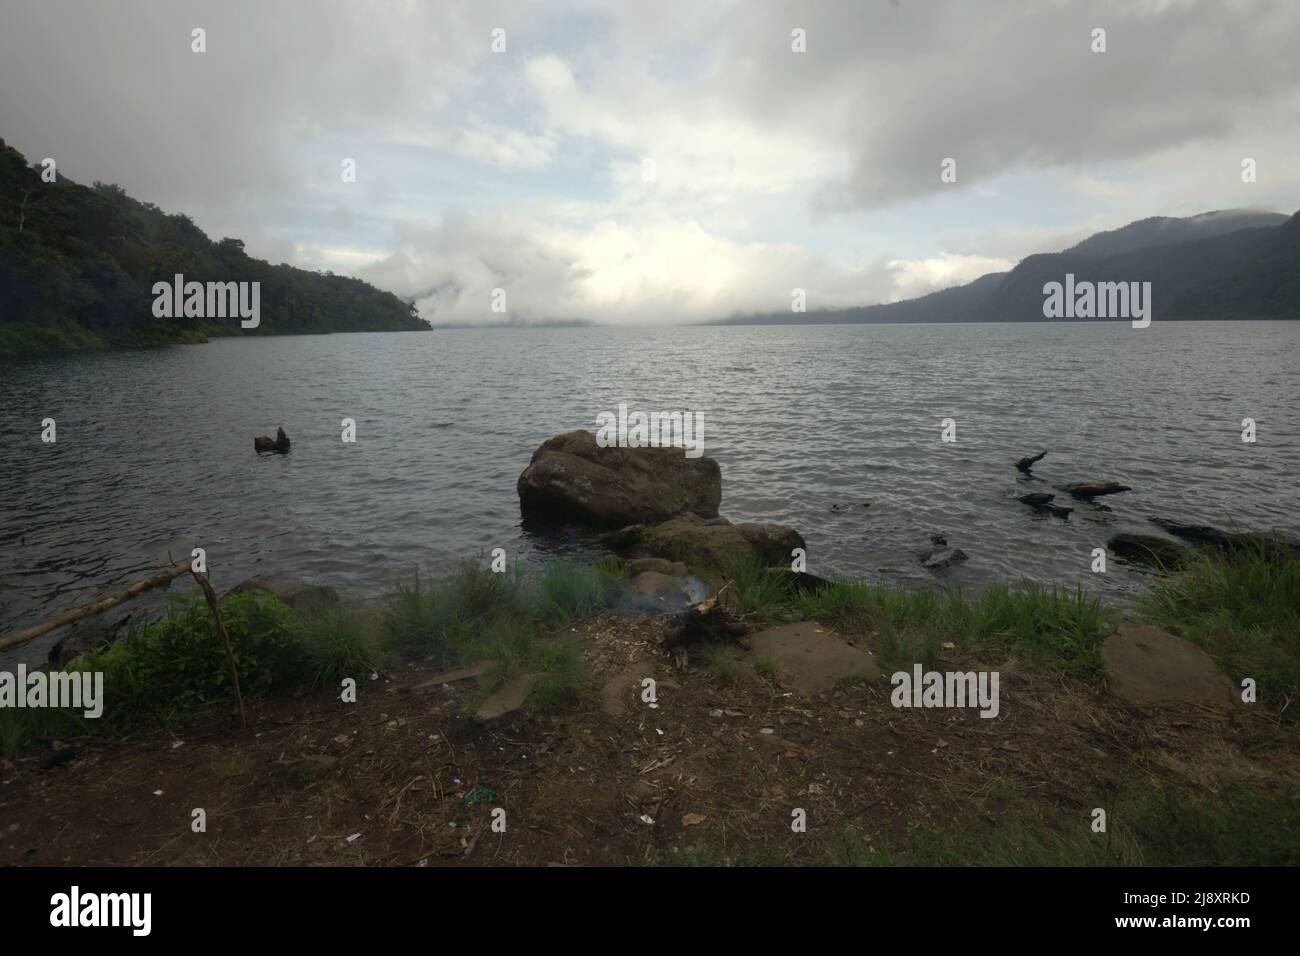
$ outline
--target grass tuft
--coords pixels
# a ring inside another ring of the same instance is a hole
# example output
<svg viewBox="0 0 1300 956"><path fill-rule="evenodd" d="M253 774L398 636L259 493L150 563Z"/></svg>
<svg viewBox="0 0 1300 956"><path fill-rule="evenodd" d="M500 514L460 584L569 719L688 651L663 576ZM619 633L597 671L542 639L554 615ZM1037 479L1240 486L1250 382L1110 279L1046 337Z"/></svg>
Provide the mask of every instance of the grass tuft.
<svg viewBox="0 0 1300 956"><path fill-rule="evenodd" d="M1281 706L1300 691L1300 562L1281 558L1262 544L1227 555L1215 553L1203 554L1176 573L1156 581L1140 599L1138 607L1147 620L1202 647L1236 681L1253 677L1262 693Z"/></svg>

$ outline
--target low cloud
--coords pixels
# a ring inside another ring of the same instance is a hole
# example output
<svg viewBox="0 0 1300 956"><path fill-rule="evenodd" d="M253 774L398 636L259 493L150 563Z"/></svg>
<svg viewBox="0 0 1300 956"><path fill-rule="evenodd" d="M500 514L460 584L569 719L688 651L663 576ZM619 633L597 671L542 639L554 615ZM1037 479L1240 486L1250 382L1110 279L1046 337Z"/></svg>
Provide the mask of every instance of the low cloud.
<svg viewBox="0 0 1300 956"><path fill-rule="evenodd" d="M585 228L556 227L541 218L460 214L436 224L406 224L399 229L399 250L358 272L363 278L415 300L421 314L435 322L533 321L559 319L636 323L680 323L741 314L788 312L795 289L804 289L809 310L844 308L867 302L890 301L934 291L1009 267L1008 261L952 254L919 261L879 259L849 267L795 245L734 242L709 234L696 222L663 219L626 224L606 219ZM507 312L492 312L494 291L504 289Z"/></svg>
<svg viewBox="0 0 1300 956"><path fill-rule="evenodd" d="M251 254L312 268L356 274L416 301L433 320L491 321L490 290L505 288L512 319L671 322L786 310L794 287L807 289L809 309L862 305L923 294L1138 218L1244 206L1292 210L1300 183L1300 5L1288 0L1099 0L1095 3L782 0L741 5L668 0L639 4L575 0L528 6L501 0L460 3L145 0L95 3L8 3L0 39L0 135L35 161L49 155L74 179L118 182L134 196L190 216L213 237L240 236ZM1245 187L1237 173L1243 156L1258 160L1259 182ZM190 52L190 31L207 29L207 53ZM339 182L343 159L356 160L356 183ZM956 160L956 182L939 180L944 158ZM506 50L491 51L491 30L506 30ZM1106 53L1091 50L1095 28L1106 29ZM805 31L806 53L790 49L794 29Z"/></svg>

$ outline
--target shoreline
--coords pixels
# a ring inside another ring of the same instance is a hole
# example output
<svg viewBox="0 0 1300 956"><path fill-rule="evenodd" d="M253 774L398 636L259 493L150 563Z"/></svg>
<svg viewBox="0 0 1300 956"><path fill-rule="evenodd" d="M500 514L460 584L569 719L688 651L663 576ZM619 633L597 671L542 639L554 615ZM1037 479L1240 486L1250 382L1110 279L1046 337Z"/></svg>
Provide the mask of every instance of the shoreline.
<svg viewBox="0 0 1300 956"><path fill-rule="evenodd" d="M0 858L17 865L59 865L62 851L99 863L344 863L390 865L595 864L895 864L944 862L957 846L976 863L1201 863L1297 862L1289 796L1300 783L1297 724L1282 717L1272 682L1256 705L1134 701L1102 648L1126 629L1081 598L1012 589L976 602L838 583L812 592L755 567L735 567L722 584L740 635L681 637L695 594L679 596L680 578L609 561L596 566L556 561L536 578L466 566L441 583L408 583L382 608L347 608L314 589L315 609L294 610L271 594L251 588L222 600L244 602L231 620L261 620L272 632L235 634L248 668L250 728L241 731L220 686L221 662L202 608L176 612L181 623L137 644L157 681L195 673L183 660L200 649L217 692L186 708L152 697L142 716L84 738L49 726L26 749L6 750L0 810L26 834L40 817L94 812L141 822L129 839L110 829L24 857L22 837L0 838ZM1000 673L1001 703L993 720L959 708L898 708L886 676L911 669ZM1210 571L1251 579L1240 557L1206 557L1205 565L1167 578L1168 592L1139 616L1204 641L1198 625L1219 615L1213 608L1174 621ZM275 641L265 636L298 620L312 666L277 686ZM186 839L189 806L267 806L222 817L218 843ZM1081 803L1111 807L1116 835L1104 843L1091 839ZM109 721L121 719L122 698L113 685L119 645L104 656ZM1177 834L1190 817L1214 831L1204 844L1185 845ZM494 808L508 812L519 836L503 841L488 829ZM809 811L811 840L790 833L788 804ZM1271 564L1275 581L1295 587L1295 567ZM828 650L821 668L806 669L807 644ZM1227 747L1235 755L1212 776L1205 761ZM1276 845L1258 842L1259 819L1276 828ZM340 686L341 674L355 674L355 703ZM585 820L578 840L556 820ZM262 837L269 818L295 821ZM943 787L917 789L929 772Z"/></svg>
<svg viewBox="0 0 1300 956"><path fill-rule="evenodd" d="M640 330L681 328L708 329L731 327L761 327L836 328L848 326L871 326L894 327L930 326L1022 325L1034 326L1094 325L1103 320L1071 320L1049 319L988 321L894 321L872 320L837 321L830 320L801 322L784 318L780 321L739 321L730 319L683 323L674 325L600 323L584 320L524 323L506 322L485 323L429 322L426 328L247 332L238 331L224 332L211 327L200 330L179 330L174 337L146 338L136 343L112 343L85 326L76 326L81 333L97 339L93 345L58 344L20 350L3 347L4 334L11 329L21 336L46 335L52 330L24 323L0 324L0 361L64 354L73 355L94 352L115 352L189 344L206 344L214 338L274 337L346 334L442 331L511 330ZM1211 322L1300 322L1300 316L1236 316L1229 318L1198 317L1157 320L1170 325ZM76 334L55 330L62 340Z"/></svg>

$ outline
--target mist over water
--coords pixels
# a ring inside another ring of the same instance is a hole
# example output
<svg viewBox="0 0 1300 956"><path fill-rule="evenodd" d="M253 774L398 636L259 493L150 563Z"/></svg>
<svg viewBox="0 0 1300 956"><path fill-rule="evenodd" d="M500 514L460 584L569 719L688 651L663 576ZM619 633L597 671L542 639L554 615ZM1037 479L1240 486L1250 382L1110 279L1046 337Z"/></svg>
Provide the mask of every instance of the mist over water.
<svg viewBox="0 0 1300 956"><path fill-rule="evenodd" d="M1091 551L1121 529L1157 533L1151 515L1239 530L1300 530L1299 324L1292 322L1160 323L1145 330L1126 323L784 327L505 329L231 339L193 347L58 356L1 363L0 631L24 626L118 589L202 545L219 590L257 573L324 583L370 598L418 566L429 577L498 546L522 560L591 551L588 536L523 526L514 484L536 446L553 434L595 426L598 413L618 409L704 412L704 453L720 461L723 478L722 515L792 525L808 539L810 571L918 586L940 583L976 590L996 580L1025 578L1084 585L1111 600L1138 586L1143 576L1112 559L1108 574L1090 573ZM1089 479L1119 480L1135 490L1105 499L1111 514L1078 502L1068 521L1037 516L1011 495ZM935 532L970 555L966 564L935 576L916 561ZM283 426L293 441L291 454L257 456L251 440ZM1017 458L1047 449L1028 481L1013 468ZM58 444L41 444L40 422L57 419ZM357 444L340 441L342 418L357 420ZM1241 420L1258 421L1258 443L1241 442ZM957 443L939 441L944 418L957 421ZM24 658L42 658L52 637L19 650ZM159 605L159 595L119 610Z"/></svg>

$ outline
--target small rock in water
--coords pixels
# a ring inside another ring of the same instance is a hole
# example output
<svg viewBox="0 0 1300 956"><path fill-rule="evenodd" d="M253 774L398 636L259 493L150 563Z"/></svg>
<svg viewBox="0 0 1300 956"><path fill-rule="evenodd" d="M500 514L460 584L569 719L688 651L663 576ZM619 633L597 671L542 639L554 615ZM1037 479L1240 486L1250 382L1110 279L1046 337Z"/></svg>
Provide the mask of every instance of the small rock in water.
<svg viewBox="0 0 1300 956"><path fill-rule="evenodd" d="M1030 474L1033 464L1045 457L1048 452L1044 451L1036 455L1023 457L1016 464L1016 468L1026 474Z"/></svg>
<svg viewBox="0 0 1300 956"><path fill-rule="evenodd" d="M1094 497L1130 491L1131 487L1115 482L1081 482L1059 486L1061 490L1079 499L1090 499Z"/></svg>
<svg viewBox="0 0 1300 956"><path fill-rule="evenodd" d="M1035 508L1044 506L1054 500L1056 496L1052 494L1044 493L1031 493L1018 496L1018 500L1023 503Z"/></svg>
<svg viewBox="0 0 1300 956"><path fill-rule="evenodd" d="M264 436L255 437L255 451L260 453L265 452L287 453L290 448L290 440L281 426L279 427L274 439Z"/></svg>
<svg viewBox="0 0 1300 956"><path fill-rule="evenodd" d="M940 570L968 560L968 556L958 548L939 548L922 557L923 566L931 570Z"/></svg>

